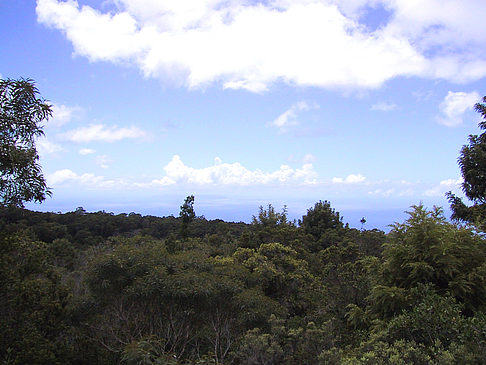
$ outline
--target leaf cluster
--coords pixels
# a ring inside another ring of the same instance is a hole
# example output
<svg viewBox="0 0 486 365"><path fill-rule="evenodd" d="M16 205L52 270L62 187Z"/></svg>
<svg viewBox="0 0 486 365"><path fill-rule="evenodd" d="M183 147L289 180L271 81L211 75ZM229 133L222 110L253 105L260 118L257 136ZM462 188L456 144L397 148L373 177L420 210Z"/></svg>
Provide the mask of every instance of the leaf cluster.
<svg viewBox="0 0 486 365"><path fill-rule="evenodd" d="M47 186L38 162L39 158L35 145L36 139L43 135L43 124L52 114L52 106L45 100L39 97L39 92L32 80L28 79L15 80L0 80L0 196L1 204L9 206L22 206L25 201L43 202L51 193Z"/></svg>

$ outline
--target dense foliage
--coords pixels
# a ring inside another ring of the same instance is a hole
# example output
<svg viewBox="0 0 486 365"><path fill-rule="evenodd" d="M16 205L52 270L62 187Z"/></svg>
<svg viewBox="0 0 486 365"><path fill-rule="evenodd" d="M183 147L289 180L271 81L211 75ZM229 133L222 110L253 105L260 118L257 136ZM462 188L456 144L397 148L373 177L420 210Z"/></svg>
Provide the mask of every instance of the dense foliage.
<svg viewBox="0 0 486 365"><path fill-rule="evenodd" d="M481 116L483 120L479 124L479 128L484 132L479 135L469 135L469 143L462 147L458 161L463 178L462 189L465 195L474 205L468 207L461 199L450 192L447 194L453 213L452 218L458 221L474 225L484 231L486 228L486 97L483 97L482 103L477 103L474 108Z"/></svg>
<svg viewBox="0 0 486 365"><path fill-rule="evenodd" d="M430 211L421 206L413 207L406 222L394 224L389 235L377 230L357 230L343 224L341 216L326 202L319 202L298 222L288 222L285 209L279 214L271 205L261 209L250 224L211 221L195 216L185 224L182 216L160 218L135 214L87 213L81 207L70 213L40 213L12 207L0 210L1 243L0 259L1 293L0 360L5 364L343 364L450 364L461 363L480 364L486 362L486 246L483 238L475 232L448 222L439 208Z"/></svg>
<svg viewBox="0 0 486 365"><path fill-rule="evenodd" d="M39 158L35 145L35 139L43 134L42 125L52 114L51 106L43 99L39 97L39 93L33 81L28 79L13 80L9 79L0 79L0 204L18 206L22 207L24 202L34 201L42 202L50 193L38 162Z"/></svg>
<svg viewBox="0 0 486 365"><path fill-rule="evenodd" d="M250 224L225 222L197 217L193 208L194 196L188 196L181 207L180 215L161 218L136 214L87 213L82 207L66 214L33 212L22 208L22 202L32 200L42 201L48 192L38 166L33 138L43 133L38 124L50 114L50 107L36 97L37 91L29 80L0 82L0 149L0 275L0 364L147 365L232 364L237 365L412 364L486 364L486 244L484 236L484 219L486 159L486 135L473 136L461 152L460 163L465 181L462 188L475 205L469 208L458 198L449 193L455 218L470 224L462 226L448 222L439 208L428 210L421 205L412 207L405 222L393 224L390 232L349 228L328 201L319 201L297 222L288 221L286 208L279 214L272 205L260 209ZM486 106L479 104L475 107L486 118Z"/></svg>

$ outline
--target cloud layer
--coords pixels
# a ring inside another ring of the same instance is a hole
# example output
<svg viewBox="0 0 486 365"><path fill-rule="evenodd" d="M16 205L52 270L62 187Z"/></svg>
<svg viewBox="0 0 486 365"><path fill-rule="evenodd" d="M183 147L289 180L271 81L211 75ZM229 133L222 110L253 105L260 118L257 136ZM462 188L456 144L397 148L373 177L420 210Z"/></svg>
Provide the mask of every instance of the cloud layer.
<svg viewBox="0 0 486 365"><path fill-rule="evenodd" d="M441 198L448 190L460 195L462 179L451 178L435 183L383 180L369 180L361 174L350 174L345 177L335 177L331 179L320 179L312 164L308 163L303 164L301 168L292 168L284 164L277 170L268 172L257 169L253 170L249 169L238 162L226 163L217 158L212 166L197 168L186 165L178 155L174 155L170 161L163 168L164 173L160 178L149 181L133 181L121 178L100 176L92 173L78 173L68 169L59 170L47 175L48 184L57 188L62 186L71 189L83 189L103 191L110 190L151 190L158 188L167 193L181 189L216 194L223 192L234 192L235 188L244 187L243 191L252 191L252 187L267 187L281 191L286 191L291 197L298 191L299 196L315 196L324 193L328 198L360 196L377 197L389 199L395 198L414 197L422 199Z"/></svg>
<svg viewBox="0 0 486 365"><path fill-rule="evenodd" d="M85 143L94 141L111 142L120 141L118 140L127 139L142 138L146 136L145 132L138 128L133 126L129 128L121 128L114 126L108 127L101 124L94 124L87 127L82 127L65 133L62 137L70 141L80 143Z"/></svg>
<svg viewBox="0 0 486 365"><path fill-rule="evenodd" d="M78 174L73 171L69 169L63 169L47 175L47 181L49 185L59 186L65 184L79 184L86 187L94 189L110 189L114 188L127 187L127 182L120 179L114 180L106 178L102 176L97 176L91 173Z"/></svg>
<svg viewBox="0 0 486 365"><path fill-rule="evenodd" d="M39 22L62 31L73 45L75 53L95 61L124 62L132 63L141 69L145 75L155 77L191 88L203 87L216 82L227 88L242 88L257 92L265 91L272 83L282 81L296 85L330 88L377 88L392 77L413 76L445 79L457 82L476 80L486 75L486 30L482 25L486 16L486 8L481 4L482 0L433 0L421 1L399 0L272 0L268 1L222 0L159 1L153 0L116 0L117 8L111 12L105 12L74 1L38 0L36 9ZM386 23L374 29L363 20L377 8L383 9L390 14Z"/></svg>
<svg viewBox="0 0 486 365"><path fill-rule="evenodd" d="M164 168L166 174L163 178L153 181L152 184L157 185L172 185L178 183L184 183L200 185L235 185L244 186L274 184L314 184L317 175L310 163L305 164L299 169L293 169L286 165L282 165L279 170L272 172L264 172L260 170L250 170L237 162L233 163L224 163L217 157L213 166L197 169L192 167L186 166L178 155L174 155L172 159Z"/></svg>

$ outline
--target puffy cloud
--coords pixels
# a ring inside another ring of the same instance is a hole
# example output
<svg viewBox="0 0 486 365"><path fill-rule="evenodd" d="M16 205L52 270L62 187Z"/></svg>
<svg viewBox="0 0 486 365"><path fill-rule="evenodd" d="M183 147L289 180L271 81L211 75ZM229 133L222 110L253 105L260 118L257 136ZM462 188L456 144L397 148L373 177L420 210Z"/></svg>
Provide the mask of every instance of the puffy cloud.
<svg viewBox="0 0 486 365"><path fill-rule="evenodd" d="M450 45L438 50L441 53L464 50L468 44L483 43L485 31L481 24L481 20L486 14L486 10L481 5L481 0L429 0L425 1L411 0L383 0L384 5L393 11L393 19L386 25L390 31L398 32L414 40L420 48L425 50L433 47ZM472 54L479 50L471 49Z"/></svg>
<svg viewBox="0 0 486 365"><path fill-rule="evenodd" d="M162 179L151 181L155 185L172 185L178 183L185 183L203 185L234 185L245 186L256 185L279 184L312 184L316 183L316 174L311 163L305 164L299 169L293 169L286 165L282 165L279 170L272 172L264 172L260 170L249 170L238 162L232 163L224 163L218 158L215 159L215 165L199 169L186 166L178 155L175 155L169 163L164 168L166 175Z"/></svg>
<svg viewBox="0 0 486 365"><path fill-rule="evenodd" d="M420 54L427 58L427 65L421 75L428 77L448 80L461 83L479 79L485 76L486 55L485 48L486 30L482 25L482 20L486 15L486 11L480 0L429 0L425 1L409 0L382 0L384 6L392 11L391 19L383 30L386 34L405 37Z"/></svg>
<svg viewBox="0 0 486 365"><path fill-rule="evenodd" d="M64 169L62 170L58 170L51 174L47 175L47 180L50 184L55 185L59 185L64 183L68 181L77 181L89 185L98 185L105 179L99 175L98 177L92 174L88 173L80 175L76 174L76 173L69 169Z"/></svg>
<svg viewBox="0 0 486 365"><path fill-rule="evenodd" d="M38 0L36 9L38 20L45 24L63 31L66 36L73 44L77 53L87 57L92 60L102 60L115 61L129 58L141 51L144 43L135 19L125 11L117 14L103 14L88 6L79 7L78 2L71 0L66 1L46 0Z"/></svg>
<svg viewBox="0 0 486 365"><path fill-rule="evenodd" d="M364 182L366 179L363 175L359 174L351 174L344 178L334 177L332 180L333 183L338 183L351 184Z"/></svg>
<svg viewBox="0 0 486 365"><path fill-rule="evenodd" d="M400 76L414 76L444 79L460 82L476 80L486 75L486 30L482 25L486 15L486 9L479 0L340 0L273 0L269 1L215 0L160 1L156 0L117 0L118 9L104 13L87 5L81 6L75 1L37 0L37 16L39 22L62 31L72 44L76 53L94 61L133 62L147 75L162 78L193 89L218 81L223 87L262 92L277 80L295 85L314 86L327 88L342 87L375 88L392 78ZM385 9L390 15L382 26L372 29L366 25L366 15L378 8Z"/></svg>
<svg viewBox="0 0 486 365"><path fill-rule="evenodd" d="M463 92L453 92L449 91L447 95L443 101L440 105L441 116L436 119L441 124L451 127L457 126L463 123L462 117L464 113L468 110L472 110L475 103L479 101L480 97L478 93L476 92L467 93Z"/></svg>
<svg viewBox="0 0 486 365"><path fill-rule="evenodd" d="M113 180L107 179L102 176L97 176L91 173L85 173L80 175L76 173L69 169L63 169L47 175L46 179L49 185L56 186L73 183L88 187L97 189L98 188L102 189L120 187L127 187L128 183L121 179Z"/></svg>
<svg viewBox="0 0 486 365"><path fill-rule="evenodd" d="M63 105L53 104L52 108L53 114L51 119L49 119L49 125L61 126L71 121L76 114L81 111L81 108L76 106L74 107Z"/></svg>
<svg viewBox="0 0 486 365"><path fill-rule="evenodd" d="M397 105L392 103L380 102L373 105L372 104L371 110L376 111L384 111L384 112L396 110L397 109Z"/></svg>
<svg viewBox="0 0 486 365"><path fill-rule="evenodd" d="M68 169L62 169L64 170L59 170L51 174L47 175L47 180L49 184L56 185L61 184L66 181L69 180L75 179L79 176L72 171Z"/></svg>
<svg viewBox="0 0 486 365"><path fill-rule="evenodd" d="M301 101L292 105L290 109L289 109L283 113L272 122L271 125L277 127L281 133L287 132L289 126L294 126L299 124L297 119L299 111L305 111L318 108L319 106L315 104L309 104L305 101Z"/></svg>
<svg viewBox="0 0 486 365"><path fill-rule="evenodd" d="M146 136L146 133L138 128L133 126L129 128L120 128L115 126L107 127L101 124L95 124L87 127L83 127L67 132L63 136L64 138L71 141L81 143L96 141L112 142L130 138L141 138Z"/></svg>

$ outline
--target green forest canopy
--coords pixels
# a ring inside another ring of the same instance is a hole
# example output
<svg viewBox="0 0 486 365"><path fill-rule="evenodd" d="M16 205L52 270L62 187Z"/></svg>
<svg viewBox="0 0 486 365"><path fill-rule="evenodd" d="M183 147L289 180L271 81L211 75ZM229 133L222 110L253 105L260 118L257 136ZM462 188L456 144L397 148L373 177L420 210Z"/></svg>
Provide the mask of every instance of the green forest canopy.
<svg viewBox="0 0 486 365"><path fill-rule="evenodd" d="M405 222L393 224L390 232L350 228L327 201L319 201L297 222L288 221L285 207L280 213L273 206L261 207L251 224L226 222L197 217L193 208L194 196L189 196L182 205L179 217L155 217L136 214L88 213L81 207L66 214L33 212L22 208L22 202L36 197L43 201L48 191L43 183L34 187L40 195L25 195L23 190L2 190L4 203L0 208L0 360L4 364L387 364L484 364L486 360L486 247L484 236L484 179L478 178L486 168L482 158L486 140L484 134L471 137L461 152L460 163L464 179L464 191L473 204L469 207L454 195L449 194L456 222L448 221L440 208L428 209L421 205L411 207ZM30 148L30 161L38 168L35 148L30 142L10 143L12 133L3 113L5 150ZM4 165L0 166L8 186L23 185ZM15 199L7 199L11 191L21 192ZM482 103L476 109L485 117ZM34 124L30 133L40 133Z"/></svg>

